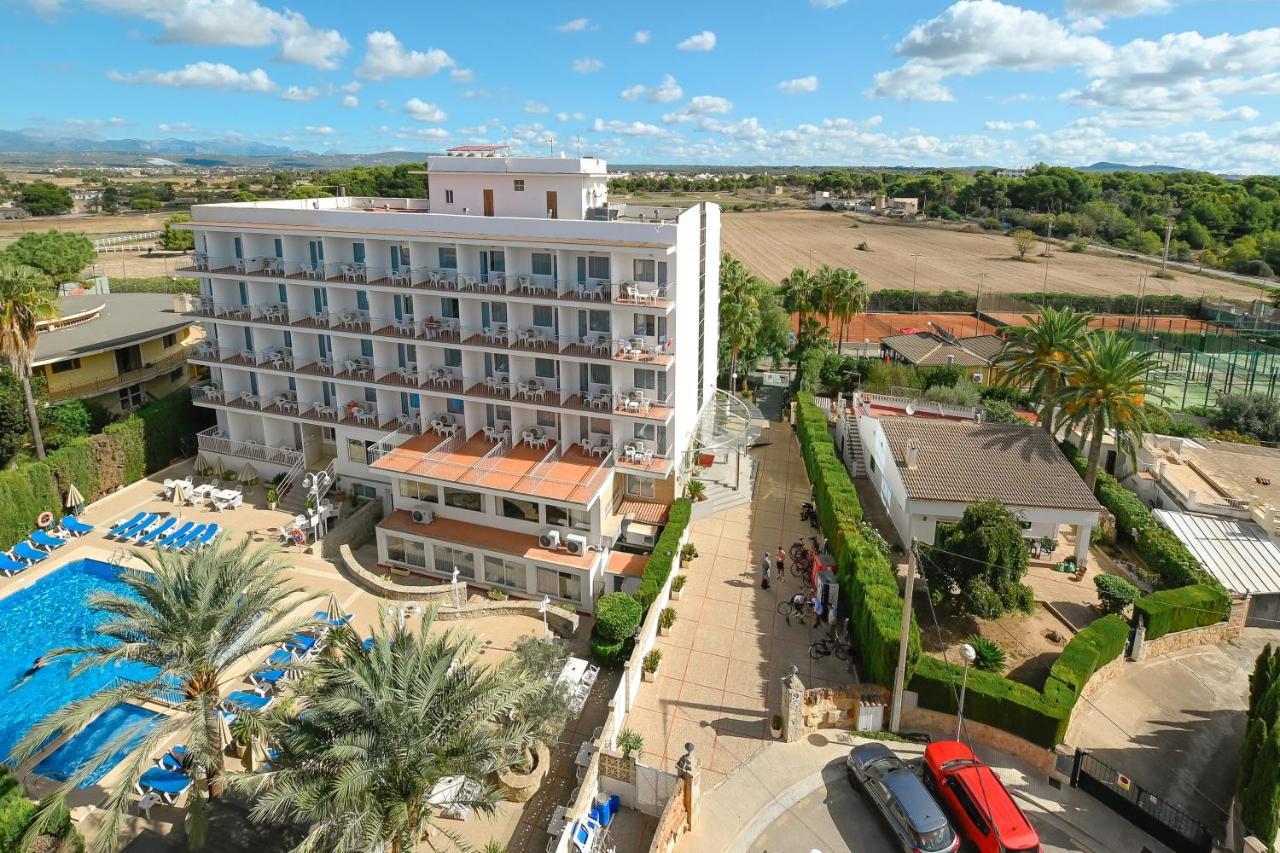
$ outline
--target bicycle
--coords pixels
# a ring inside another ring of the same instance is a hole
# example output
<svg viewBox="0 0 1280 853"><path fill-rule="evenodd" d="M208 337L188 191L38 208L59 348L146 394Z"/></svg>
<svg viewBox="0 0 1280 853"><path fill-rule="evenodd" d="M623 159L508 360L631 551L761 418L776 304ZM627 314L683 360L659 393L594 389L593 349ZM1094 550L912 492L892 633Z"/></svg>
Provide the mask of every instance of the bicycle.
<svg viewBox="0 0 1280 853"><path fill-rule="evenodd" d="M809 574L814 560L814 554L821 551L817 537L810 537L811 548L800 540L795 541L789 550L789 554L791 558L791 572L798 577L803 577Z"/></svg>
<svg viewBox="0 0 1280 853"><path fill-rule="evenodd" d="M848 637L849 620L845 619L841 630L833 631L830 635L811 644L809 648L809 654L811 658L816 660L834 654L840 661L847 661L852 658L853 647Z"/></svg>
<svg viewBox="0 0 1280 853"><path fill-rule="evenodd" d="M787 617L796 616L805 617L816 614L810 597L805 597L797 604L792 598L778 603L776 610L779 614Z"/></svg>

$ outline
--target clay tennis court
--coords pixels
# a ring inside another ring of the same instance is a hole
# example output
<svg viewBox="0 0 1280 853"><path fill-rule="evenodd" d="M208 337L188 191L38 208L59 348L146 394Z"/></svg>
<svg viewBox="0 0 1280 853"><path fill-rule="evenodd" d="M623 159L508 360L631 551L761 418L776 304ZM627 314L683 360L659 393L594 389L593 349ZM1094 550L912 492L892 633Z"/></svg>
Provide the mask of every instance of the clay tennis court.
<svg viewBox="0 0 1280 853"><path fill-rule="evenodd" d="M1220 328L1213 324L1202 320L1186 317L1173 317L1145 316L1135 319L1134 315L1097 315L1090 327L1126 331L1137 330L1144 333L1198 333L1204 331L1213 332ZM1023 312L983 312L989 317L1010 325L1026 325Z"/></svg>
<svg viewBox="0 0 1280 853"><path fill-rule="evenodd" d="M999 332L995 326L970 314L950 313L869 313L854 316L845 323L844 342L849 343L877 343L884 337L917 331L932 331L939 328L958 337L966 337ZM839 335L839 320L832 319L831 336L834 341ZM798 331L798 320L793 316L793 329Z"/></svg>

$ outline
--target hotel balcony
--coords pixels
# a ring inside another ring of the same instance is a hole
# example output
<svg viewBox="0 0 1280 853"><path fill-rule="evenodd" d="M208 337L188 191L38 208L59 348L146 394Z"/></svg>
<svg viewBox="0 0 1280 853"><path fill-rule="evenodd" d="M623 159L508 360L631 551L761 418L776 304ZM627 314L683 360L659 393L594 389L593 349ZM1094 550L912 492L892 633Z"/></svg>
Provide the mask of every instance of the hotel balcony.
<svg viewBox="0 0 1280 853"><path fill-rule="evenodd" d="M468 274L452 270L424 266L395 268L374 266L354 261L298 261L267 257L239 258L196 254L191 264L175 271L192 275L219 275L342 285L347 284L476 296L486 298L502 295L544 300L645 307L666 311L675 303L675 283L613 282L590 278L584 282L555 280L551 276L512 272L508 273Z"/></svg>
<svg viewBox="0 0 1280 853"><path fill-rule="evenodd" d="M272 447L253 441L239 441L231 439L216 426L196 433L199 450L215 454L232 456L292 468L303 463L303 453L291 447Z"/></svg>
<svg viewBox="0 0 1280 853"><path fill-rule="evenodd" d="M369 448L369 467L391 473L461 485L469 485L556 501L587 504L610 475L614 454L588 453L576 444L565 448L548 434L536 436L527 431L515 442L509 434L492 431L474 433L468 438L463 430L451 434L425 433L416 437L395 432Z"/></svg>
<svg viewBox="0 0 1280 853"><path fill-rule="evenodd" d="M195 351L194 347L186 347L182 351L173 353L141 367L105 378L91 381L84 381L66 385L50 390L47 396L49 402L55 403L67 400L94 397L131 385L148 381L179 368L184 367Z"/></svg>

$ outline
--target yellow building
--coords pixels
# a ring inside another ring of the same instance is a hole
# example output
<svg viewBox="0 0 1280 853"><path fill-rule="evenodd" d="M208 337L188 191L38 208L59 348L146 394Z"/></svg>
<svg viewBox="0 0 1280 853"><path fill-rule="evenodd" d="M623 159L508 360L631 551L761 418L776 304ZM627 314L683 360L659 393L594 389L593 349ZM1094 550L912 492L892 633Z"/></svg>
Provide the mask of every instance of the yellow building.
<svg viewBox="0 0 1280 853"><path fill-rule="evenodd" d="M78 399L95 402L115 413L129 412L185 386L197 378L198 367L186 363L194 344L204 337L202 329L183 314L181 305L175 311L175 295L134 293L66 296L60 302L60 317L41 323L32 372L46 378L49 403Z"/></svg>

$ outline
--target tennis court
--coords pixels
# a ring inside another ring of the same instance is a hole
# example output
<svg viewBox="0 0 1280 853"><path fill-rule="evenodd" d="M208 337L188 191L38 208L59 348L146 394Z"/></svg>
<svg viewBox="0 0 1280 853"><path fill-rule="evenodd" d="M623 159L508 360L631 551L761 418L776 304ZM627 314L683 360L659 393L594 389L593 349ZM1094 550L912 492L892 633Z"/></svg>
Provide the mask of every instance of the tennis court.
<svg viewBox="0 0 1280 853"><path fill-rule="evenodd" d="M1272 399L1275 395L1280 374L1280 350L1241 350L1217 353L1179 347L1164 348L1158 341L1135 340L1135 349L1154 351L1160 366L1151 373L1153 381L1162 386L1166 399L1159 404L1174 411L1197 405L1216 407L1218 395L1231 393L1262 394Z"/></svg>
<svg viewBox="0 0 1280 853"><path fill-rule="evenodd" d="M1095 328L1123 331L1135 331L1145 334L1197 334L1203 332L1214 333L1219 327L1215 324L1194 318L1178 316L1142 316L1106 314L1096 316L1090 327ZM983 311L988 318L1010 325L1025 326L1027 313L1010 311ZM1033 316L1038 312L1026 312Z"/></svg>
<svg viewBox="0 0 1280 853"><path fill-rule="evenodd" d="M998 333L997 327L971 314L959 313L867 313L853 316L845 324L843 340L847 343L877 345L883 337L918 331L929 331L937 328L959 337ZM833 318L830 330L833 343L839 336L839 321ZM798 330L798 318L792 317L793 330Z"/></svg>

